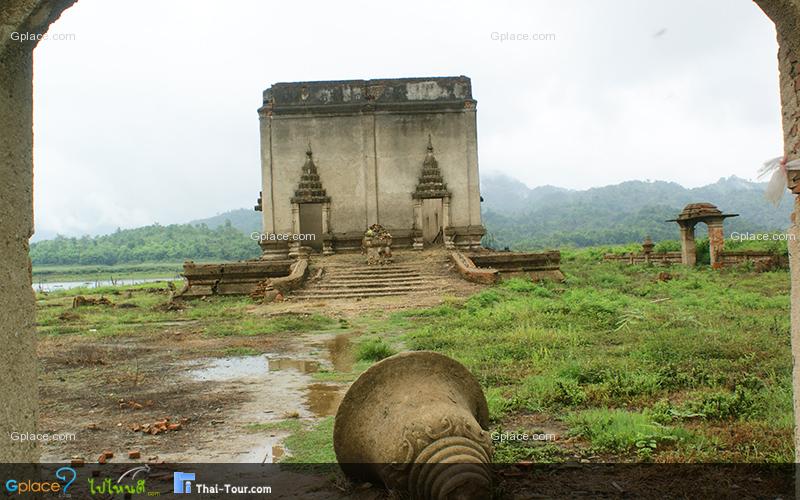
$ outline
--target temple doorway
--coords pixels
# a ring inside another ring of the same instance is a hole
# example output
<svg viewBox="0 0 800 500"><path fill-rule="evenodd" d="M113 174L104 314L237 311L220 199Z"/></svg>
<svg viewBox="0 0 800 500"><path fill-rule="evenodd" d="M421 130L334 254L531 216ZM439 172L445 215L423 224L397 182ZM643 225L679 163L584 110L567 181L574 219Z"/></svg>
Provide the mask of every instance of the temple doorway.
<svg viewBox="0 0 800 500"><path fill-rule="evenodd" d="M440 198L431 198L422 200L422 229L423 241L425 245L436 243L443 241L441 236L443 225L443 200Z"/></svg>
<svg viewBox="0 0 800 500"><path fill-rule="evenodd" d="M322 250L323 220L323 203L303 203L299 205L300 211L299 215L300 221L300 234L307 235L314 235L313 238L304 239L300 241L300 245L310 247L318 252Z"/></svg>

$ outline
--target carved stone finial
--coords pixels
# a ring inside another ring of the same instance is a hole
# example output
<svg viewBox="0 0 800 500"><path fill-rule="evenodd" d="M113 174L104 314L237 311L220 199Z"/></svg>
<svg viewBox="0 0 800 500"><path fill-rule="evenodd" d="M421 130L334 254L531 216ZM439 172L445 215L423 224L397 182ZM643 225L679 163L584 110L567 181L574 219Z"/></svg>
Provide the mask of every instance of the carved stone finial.
<svg viewBox="0 0 800 500"><path fill-rule="evenodd" d="M488 407L479 383L463 365L441 354L425 351L399 353L373 365L353 383L339 406L334 425L334 448L339 464L347 476L360 481L381 482L390 489L405 490L415 499L481 499L491 497L491 476L489 465L494 451L488 430Z"/></svg>
<svg viewBox="0 0 800 500"><path fill-rule="evenodd" d="M432 153L433 152L432 139L431 134L428 134L428 139L427 150Z"/></svg>

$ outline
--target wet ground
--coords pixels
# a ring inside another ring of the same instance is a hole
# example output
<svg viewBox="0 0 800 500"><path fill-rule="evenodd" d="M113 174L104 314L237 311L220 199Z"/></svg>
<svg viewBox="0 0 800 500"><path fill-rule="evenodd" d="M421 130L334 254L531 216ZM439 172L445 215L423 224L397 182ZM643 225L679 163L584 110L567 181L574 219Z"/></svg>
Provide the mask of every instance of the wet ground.
<svg viewBox="0 0 800 500"><path fill-rule="evenodd" d="M128 449L139 449L144 460L173 462L269 462L284 454L280 444L287 432L257 433L252 430L260 425L291 419L314 419L334 415L347 384L315 381L313 374L321 370L349 371L352 363L350 348L351 333L308 333L289 338L248 338L249 344L269 342L269 352L257 355L213 357L203 356L204 352L230 348L231 339L193 339L179 331L168 330L156 339L122 338L93 343L79 338L54 340L41 347L52 354L43 356L45 368L42 391L45 400L40 427L55 432L75 432L76 441L51 443L44 447L42 461L67 461L76 456L92 462L104 449L116 449L115 456L124 461ZM164 419L182 423L181 429L152 435L133 430L137 424L142 425Z"/></svg>
<svg viewBox="0 0 800 500"><path fill-rule="evenodd" d="M39 296L39 328L40 394L39 433L74 433L73 440L45 442L41 447L42 462L67 462L78 459L90 463L97 462L104 451L113 452L112 463L268 463L291 457L293 451L284 446L284 440L299 428L306 429L334 415L347 389L358 373L353 352L360 336L374 328L393 328L388 318L397 310L428 307L476 292L480 287L455 278L449 297L434 293L362 300L288 301L262 305L254 304L247 298L231 299L232 313L225 298L191 301L184 310L166 310L162 307L167 299L166 289L130 288L109 296L114 305L72 309L72 293ZM257 333L274 320L303 320L311 317L329 318L332 323L324 328ZM328 492L319 498L329 498L338 494L330 475L322 475L316 488Z"/></svg>

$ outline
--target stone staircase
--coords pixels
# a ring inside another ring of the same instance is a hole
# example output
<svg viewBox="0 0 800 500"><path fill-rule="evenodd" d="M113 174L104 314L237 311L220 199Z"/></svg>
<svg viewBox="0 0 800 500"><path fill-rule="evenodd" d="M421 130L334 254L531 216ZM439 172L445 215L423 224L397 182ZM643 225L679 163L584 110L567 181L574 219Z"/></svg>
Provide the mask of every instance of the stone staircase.
<svg viewBox="0 0 800 500"><path fill-rule="evenodd" d="M390 264L370 266L359 259L357 263L335 262L322 263L317 267L323 269L321 277L317 279L311 279L304 288L292 292L291 297L297 299L352 299L397 296L418 293L447 292L448 271L446 267L446 262L439 260L432 262L428 259L415 262L413 260Z"/></svg>

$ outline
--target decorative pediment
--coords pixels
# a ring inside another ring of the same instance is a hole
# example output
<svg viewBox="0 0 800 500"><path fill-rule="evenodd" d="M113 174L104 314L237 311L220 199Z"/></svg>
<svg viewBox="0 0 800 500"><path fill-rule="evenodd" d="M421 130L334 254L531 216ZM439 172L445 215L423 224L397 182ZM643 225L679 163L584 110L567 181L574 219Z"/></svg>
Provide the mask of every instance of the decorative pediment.
<svg viewBox="0 0 800 500"><path fill-rule="evenodd" d="M444 180L435 157L430 134L429 137L426 156L423 162L422 172L417 186L411 197L416 199L439 198L451 197L451 195Z"/></svg>
<svg viewBox="0 0 800 500"><path fill-rule="evenodd" d="M313 155L310 144L307 151L305 163L302 168L302 175L298 187L295 191L295 195L292 197L291 202L299 204L308 203L325 203L330 202L330 198L323 187L315 164L313 160Z"/></svg>

